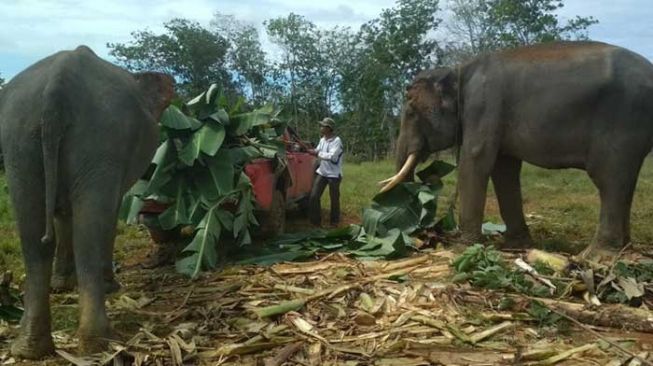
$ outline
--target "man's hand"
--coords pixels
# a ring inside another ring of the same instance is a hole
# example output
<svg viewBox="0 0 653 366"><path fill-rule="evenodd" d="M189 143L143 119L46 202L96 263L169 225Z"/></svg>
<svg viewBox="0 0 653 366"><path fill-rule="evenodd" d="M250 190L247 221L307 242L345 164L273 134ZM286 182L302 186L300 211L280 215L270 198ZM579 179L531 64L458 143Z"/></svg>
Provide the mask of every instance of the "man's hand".
<svg viewBox="0 0 653 366"><path fill-rule="evenodd" d="M309 149L308 152L310 155L317 156L317 151L314 149Z"/></svg>

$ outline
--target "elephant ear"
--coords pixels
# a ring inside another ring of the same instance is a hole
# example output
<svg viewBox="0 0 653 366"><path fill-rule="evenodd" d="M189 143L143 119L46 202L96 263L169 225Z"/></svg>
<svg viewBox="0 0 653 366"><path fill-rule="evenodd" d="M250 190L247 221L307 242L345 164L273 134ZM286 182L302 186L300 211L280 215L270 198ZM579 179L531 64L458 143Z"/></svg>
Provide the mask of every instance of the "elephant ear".
<svg viewBox="0 0 653 366"><path fill-rule="evenodd" d="M407 85L406 92L407 112L418 111L423 112L431 111L434 107L439 108L440 106L440 95L433 82L434 79L430 76L425 77L419 76L408 86Z"/></svg>
<svg viewBox="0 0 653 366"><path fill-rule="evenodd" d="M410 85L406 88L408 105L417 110L426 111L434 108L442 113L455 112L458 90L456 73L452 70L448 68L438 68L420 73Z"/></svg>
<svg viewBox="0 0 653 366"><path fill-rule="evenodd" d="M147 109L158 122L162 113L170 104L175 95L174 87L175 83L174 79L168 74L153 72L134 73L133 76L137 82L140 93L147 105Z"/></svg>

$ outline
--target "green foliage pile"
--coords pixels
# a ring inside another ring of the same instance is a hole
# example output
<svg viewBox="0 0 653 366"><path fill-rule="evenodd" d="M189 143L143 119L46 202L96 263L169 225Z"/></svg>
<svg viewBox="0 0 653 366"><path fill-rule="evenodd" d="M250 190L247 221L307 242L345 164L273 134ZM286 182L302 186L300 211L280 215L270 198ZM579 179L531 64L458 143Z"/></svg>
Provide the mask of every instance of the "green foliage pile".
<svg viewBox="0 0 653 366"><path fill-rule="evenodd" d="M277 138L285 130L285 124L277 119L278 111L269 105L249 112L243 111L243 99L231 105L215 84L206 91L181 106L170 106L164 113L161 120L162 141L154 156L149 174L135 185L125 199L122 216L132 223L143 205L143 200L151 200L169 205L168 209L158 216L158 224L164 231L190 225L194 230L192 241L186 247L176 265L178 271L195 277L201 270L215 268L219 260L218 246L223 238L231 238L239 245L251 244L250 225L257 224L253 211L254 205L251 182L242 169L248 162L261 157L276 159L278 169L285 167L284 146Z"/></svg>
<svg viewBox="0 0 653 366"><path fill-rule="evenodd" d="M557 277L552 269L542 262L536 262L533 266L540 275L553 276L552 283L558 288L553 295L548 288L542 285L524 272L506 263L501 252L490 246L486 247L480 244L475 244L467 249L453 261L452 266L455 272L453 282L469 282L472 286L495 290L502 290L536 297L567 296L571 294L571 289L577 285L585 284L588 292L584 295L596 296L599 302L628 304L632 306L640 306L645 299L653 300L653 261L643 261L635 263L617 262L613 268L604 267L594 270L585 263L574 263L565 278Z"/></svg>
<svg viewBox="0 0 653 366"><path fill-rule="evenodd" d="M644 298L653 301L653 260L644 260L636 263L620 261L616 263L611 271L599 273L595 275L598 284L596 289L597 295L601 300L610 303L620 303L629 304L635 306L640 306Z"/></svg>
<svg viewBox="0 0 653 366"><path fill-rule="evenodd" d="M531 296L546 297L550 296L548 288L535 282L530 279L522 272L510 267L504 260L501 252L490 246L486 247L480 244L475 244L467 249L453 261L452 265L455 272L453 282L463 282L467 281L474 286L488 289L513 291Z"/></svg>
<svg viewBox="0 0 653 366"><path fill-rule="evenodd" d="M639 282L646 282L650 283L653 282L653 260L648 260L630 264L621 261L616 263L614 270L615 274L619 277L630 277L634 279Z"/></svg>

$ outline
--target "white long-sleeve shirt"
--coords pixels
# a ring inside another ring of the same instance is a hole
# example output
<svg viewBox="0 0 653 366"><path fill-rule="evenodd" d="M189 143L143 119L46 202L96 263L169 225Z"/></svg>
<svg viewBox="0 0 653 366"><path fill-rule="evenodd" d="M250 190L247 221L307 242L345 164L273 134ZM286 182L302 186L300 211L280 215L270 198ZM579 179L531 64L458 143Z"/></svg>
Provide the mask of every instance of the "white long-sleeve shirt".
<svg viewBox="0 0 653 366"><path fill-rule="evenodd" d="M321 176L329 178L338 178L342 176L343 153L344 153L342 141L339 136L334 136L328 139L324 137L321 138L316 149L317 155L320 162L318 169L315 171Z"/></svg>

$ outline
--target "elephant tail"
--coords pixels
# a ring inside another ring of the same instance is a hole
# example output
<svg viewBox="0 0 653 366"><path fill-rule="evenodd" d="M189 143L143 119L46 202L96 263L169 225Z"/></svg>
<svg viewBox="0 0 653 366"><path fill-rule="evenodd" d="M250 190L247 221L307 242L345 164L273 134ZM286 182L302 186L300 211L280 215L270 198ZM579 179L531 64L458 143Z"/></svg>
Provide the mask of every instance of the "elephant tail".
<svg viewBox="0 0 653 366"><path fill-rule="evenodd" d="M63 136L63 125L62 112L64 104L62 100L63 93L56 86L57 82L51 83L45 88L44 95L45 104L41 120L41 141L43 157L45 192L45 233L41 240L42 243L47 244L52 243L55 237L54 232L54 218L57 194L58 170L60 143ZM56 85L53 87L49 87L53 84Z"/></svg>

